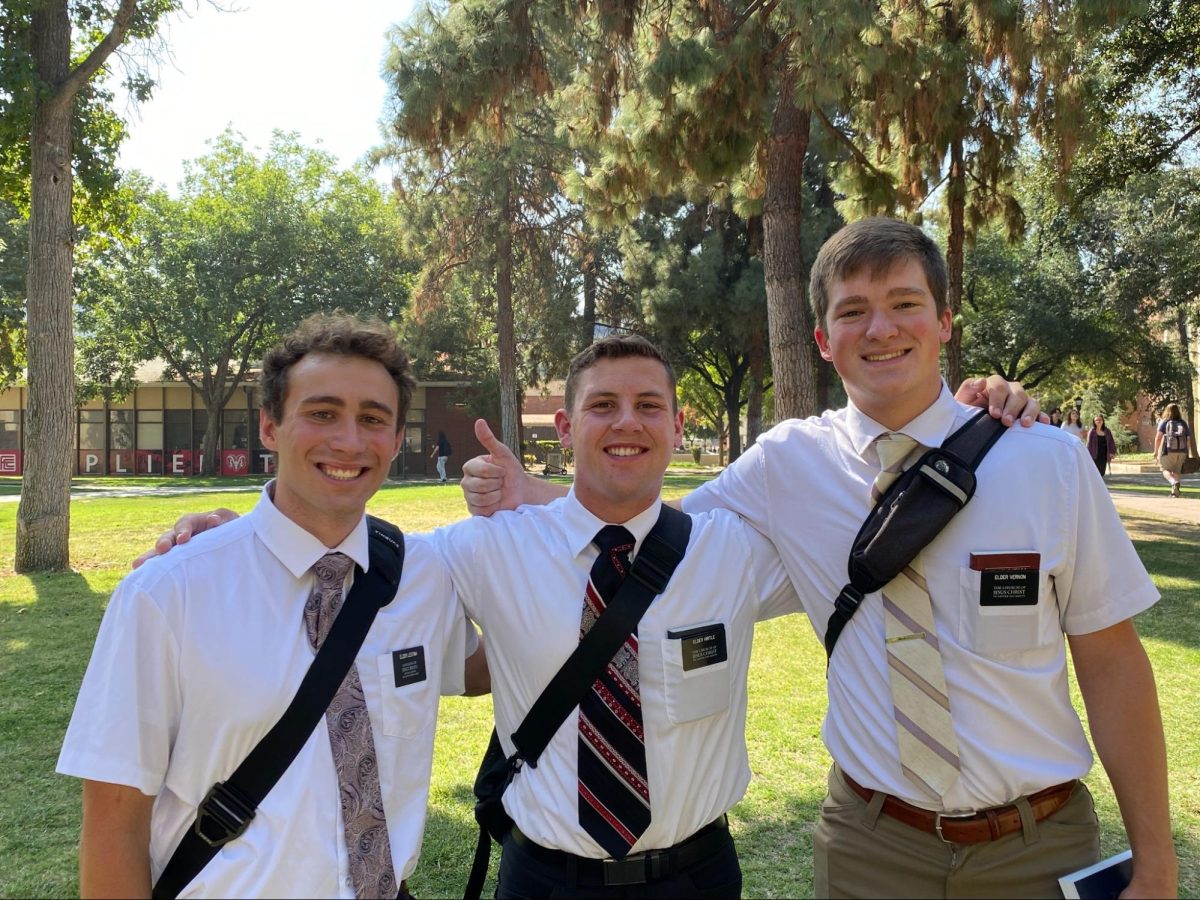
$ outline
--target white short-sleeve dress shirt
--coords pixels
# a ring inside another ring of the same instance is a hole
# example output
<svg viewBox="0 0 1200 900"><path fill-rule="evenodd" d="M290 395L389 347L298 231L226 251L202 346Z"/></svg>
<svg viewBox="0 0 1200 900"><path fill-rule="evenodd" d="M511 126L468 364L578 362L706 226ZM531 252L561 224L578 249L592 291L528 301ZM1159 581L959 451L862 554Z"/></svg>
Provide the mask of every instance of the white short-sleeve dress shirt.
<svg viewBox="0 0 1200 900"><path fill-rule="evenodd" d="M212 784L228 777L286 709L314 658L303 625L303 608L314 581L310 568L328 549L274 507L267 488L250 514L196 538L129 574L116 589L106 611L58 763L62 774L130 786L154 797L150 850L153 878L158 878ZM423 833L439 694L462 694L464 655L475 650L444 563L426 539L407 536L404 572L396 598L379 612L356 659L372 726L395 872L406 878L415 867ZM340 810L337 779L326 729L321 723L265 800L244 835L223 847L180 897L353 897ZM413 648L423 649L426 677L397 687L392 653ZM337 549L365 568L369 566L366 518Z"/></svg>
<svg viewBox="0 0 1200 900"><path fill-rule="evenodd" d="M868 595L840 637L828 674L829 704L822 734L834 760L857 782L931 809L976 810L1006 803L1019 796L1087 774L1092 762L1088 741L1069 697L1063 634L1087 634L1118 623L1150 607L1159 597L1125 532L1085 446L1059 428L1039 425L1006 430L979 466L976 495L925 550L924 571L929 583L963 773L944 800L923 793L900 772L884 644L884 620L878 593ZM872 441L886 430L852 406L822 416L780 423L716 479L684 500L689 513L723 507L737 512L771 539L780 553L818 636L822 641L834 601L846 580L849 548L869 510L869 490L879 465ZM1039 554L1037 603L998 608L982 602L981 572L970 568L971 553L1025 551ZM944 386L935 404L900 430L927 447L937 446L976 411L956 402Z"/></svg>
<svg viewBox="0 0 1200 900"><path fill-rule="evenodd" d="M726 510L694 517L688 550L665 591L653 601L638 626L640 684L651 806L651 824L631 851L672 847L726 812L742 797L750 778L745 741L746 681L755 621L800 609L776 552L764 538ZM469 616L482 627L486 640L497 728L505 753L513 753L510 735L578 643L584 590L597 551L591 542L604 523L584 508L572 494L548 505L463 521L434 532ZM559 729L535 767L524 766L504 795L504 806L524 834L542 846L593 859L608 856L578 824L577 777L577 709ZM710 624L725 631L727 660L687 671L682 667L682 640L669 635ZM625 524L640 545L658 518L658 502Z"/></svg>

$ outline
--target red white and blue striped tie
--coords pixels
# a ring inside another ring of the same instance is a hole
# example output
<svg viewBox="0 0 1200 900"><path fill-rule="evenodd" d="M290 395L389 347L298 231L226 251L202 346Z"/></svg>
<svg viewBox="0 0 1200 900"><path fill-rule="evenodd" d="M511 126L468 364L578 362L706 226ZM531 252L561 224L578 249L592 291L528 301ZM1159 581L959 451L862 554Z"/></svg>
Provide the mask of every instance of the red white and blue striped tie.
<svg viewBox="0 0 1200 900"><path fill-rule="evenodd" d="M589 835L614 858L624 858L648 826L651 819L639 681L637 636L631 633L580 703L578 753L578 807L580 824ZM631 533L622 526L605 526L593 540L601 552L592 567L584 600L580 632L581 640L615 595L629 568L629 553L636 544Z"/></svg>

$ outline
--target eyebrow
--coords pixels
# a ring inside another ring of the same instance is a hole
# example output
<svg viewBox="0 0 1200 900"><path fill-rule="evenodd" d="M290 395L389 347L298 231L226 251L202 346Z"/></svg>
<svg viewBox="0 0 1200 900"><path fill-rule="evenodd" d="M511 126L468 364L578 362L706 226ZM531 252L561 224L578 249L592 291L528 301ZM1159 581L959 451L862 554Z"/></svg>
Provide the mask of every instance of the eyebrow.
<svg viewBox="0 0 1200 900"><path fill-rule="evenodd" d="M609 399L618 397L618 392L614 391L599 391L586 394L582 399L585 401L592 401L600 399ZM668 399L665 393L655 390L640 391L636 396L636 399Z"/></svg>
<svg viewBox="0 0 1200 900"><path fill-rule="evenodd" d="M915 286L899 286L889 290L886 296L890 298L909 296L925 296L927 292ZM867 299L865 295L857 294L836 298L831 305L835 307L842 304L857 302L866 302Z"/></svg>

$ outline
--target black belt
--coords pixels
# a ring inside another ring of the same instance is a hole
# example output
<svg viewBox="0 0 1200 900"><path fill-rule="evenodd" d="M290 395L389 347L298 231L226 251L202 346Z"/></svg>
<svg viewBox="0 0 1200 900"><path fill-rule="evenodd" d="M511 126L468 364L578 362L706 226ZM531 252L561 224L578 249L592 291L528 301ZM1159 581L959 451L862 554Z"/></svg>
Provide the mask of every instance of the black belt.
<svg viewBox="0 0 1200 900"><path fill-rule="evenodd" d="M532 841L514 825L509 836L525 852L539 861L549 865L574 868L577 884L586 881L607 886L633 885L652 882L670 876L711 857L730 839L726 815L699 830L683 841L669 848L640 852L621 859L596 859L577 856L563 851L546 848Z"/></svg>

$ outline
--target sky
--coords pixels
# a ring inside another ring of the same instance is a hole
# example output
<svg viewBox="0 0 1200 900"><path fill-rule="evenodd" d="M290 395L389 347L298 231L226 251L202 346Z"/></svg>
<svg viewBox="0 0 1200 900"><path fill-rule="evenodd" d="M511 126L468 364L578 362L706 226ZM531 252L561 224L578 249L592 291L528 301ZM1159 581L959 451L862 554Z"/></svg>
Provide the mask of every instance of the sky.
<svg viewBox="0 0 1200 900"><path fill-rule="evenodd" d="M118 88L113 106L128 122L129 134L119 154L122 169L138 169L174 192L183 175L183 162L206 154L209 142L230 125L244 136L248 147L266 148L274 129L299 132L303 143L331 153L347 168L380 141L379 123L386 87L379 74L388 27L403 21L411 10L413 0L217 0L222 7L238 11L219 12L206 0L185 0L185 11L170 18L160 30L170 55L157 64L157 85L149 102L134 106Z"/></svg>

